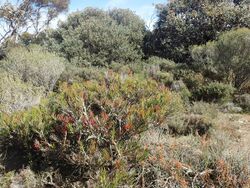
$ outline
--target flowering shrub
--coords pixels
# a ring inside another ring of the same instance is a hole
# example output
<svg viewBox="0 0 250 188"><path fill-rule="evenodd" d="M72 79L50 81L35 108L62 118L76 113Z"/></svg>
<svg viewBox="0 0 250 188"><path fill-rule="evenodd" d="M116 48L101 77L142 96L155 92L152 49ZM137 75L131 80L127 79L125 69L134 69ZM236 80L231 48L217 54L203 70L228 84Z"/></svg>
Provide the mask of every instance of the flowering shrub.
<svg viewBox="0 0 250 188"><path fill-rule="evenodd" d="M6 152L6 158L2 161L7 170L15 170L24 166L30 166L32 170L43 172L51 168L51 167L59 173L62 178L72 182L79 181L85 185L93 180L92 184L114 187L125 185L140 185L141 181L140 175L143 169L142 164L147 155L147 151L139 145L138 141L141 132L145 131L149 125L160 126L165 121L166 117L171 115L177 111L181 111L183 107L180 97L174 95L166 88L151 80L142 80L136 77L131 76L124 80L119 79L117 75L110 73L108 77L99 83L95 81L88 81L78 84L61 83L58 89L58 93L54 94L38 108L34 108L26 112L14 114L10 117L6 115L2 115L0 148L1 152ZM10 164L9 161L13 161L13 155L18 164ZM61 186L60 182L54 182Z"/></svg>

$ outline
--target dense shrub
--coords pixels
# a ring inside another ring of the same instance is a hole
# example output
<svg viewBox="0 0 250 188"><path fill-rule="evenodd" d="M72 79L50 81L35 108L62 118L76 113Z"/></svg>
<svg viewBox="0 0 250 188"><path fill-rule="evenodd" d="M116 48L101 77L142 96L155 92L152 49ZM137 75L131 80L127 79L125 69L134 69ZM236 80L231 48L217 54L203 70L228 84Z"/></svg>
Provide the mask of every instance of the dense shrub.
<svg viewBox="0 0 250 188"><path fill-rule="evenodd" d="M7 54L6 58L0 62L0 67L10 74L15 76L24 82L30 83L37 87L43 87L47 90L52 90L57 80L64 69L63 59L51 53L47 52L42 48L38 46L31 46L26 48L22 47L17 47L10 50Z"/></svg>
<svg viewBox="0 0 250 188"><path fill-rule="evenodd" d="M132 12L128 10L118 9L107 11L92 8L88 8L82 11L74 13L69 16L66 22L62 23L57 30L49 32L47 40L44 40L47 47L52 50L57 52L70 61L79 64L87 65L106 66L113 62L122 63L135 62L141 59L142 55L141 49L144 32L144 24L142 20Z"/></svg>
<svg viewBox="0 0 250 188"><path fill-rule="evenodd" d="M157 81L164 84L166 86L170 87L174 80L173 78L173 74L167 72L163 72L159 71L160 72L157 72L154 76Z"/></svg>
<svg viewBox="0 0 250 188"><path fill-rule="evenodd" d="M236 97L236 102L243 108L247 111L250 111L250 94L244 94Z"/></svg>
<svg viewBox="0 0 250 188"><path fill-rule="evenodd" d="M43 91L41 88L37 88L30 84L22 82L19 78L9 74L10 73L3 71L1 68L0 71L0 113L7 112L5 113L10 113L16 111L39 104L41 96L43 95L42 92Z"/></svg>
<svg viewBox="0 0 250 188"><path fill-rule="evenodd" d="M208 118L204 116L195 114L189 114L189 115L181 117L180 116L176 117L170 118L168 122L168 133L176 136L193 134L196 135L203 136L208 134L213 125L212 121Z"/></svg>
<svg viewBox="0 0 250 188"><path fill-rule="evenodd" d="M14 114L12 116L2 115L0 124L1 130L0 149L1 153L6 153L3 164L7 170L15 170L29 165L32 170L43 172L44 171L56 170L63 179L58 182L51 180L55 185L62 186L62 181L67 182L75 182L79 181L85 185L89 183L96 186L110 187L140 185L141 179L139 175L143 171L142 163L146 156L146 150L141 147L138 142L139 134L147 129L149 125L160 126L165 120L165 118L183 110L182 102L178 96L170 92L167 88L160 86L155 82L151 80L144 80L131 76L124 80L119 79L115 74L109 72L109 77L99 83L95 81L86 81L81 84L72 84L64 83L59 86L58 93L53 94L46 103L38 108L34 108L28 111Z"/></svg>
<svg viewBox="0 0 250 188"><path fill-rule="evenodd" d="M205 45L201 46L195 46L192 50L192 56L197 66L203 73L207 77L213 80L217 80L232 85L240 90L249 85L250 59L250 44L249 40L250 36L250 29L243 28L241 29L233 30L225 33L221 35L217 41L210 42Z"/></svg>
<svg viewBox="0 0 250 188"><path fill-rule="evenodd" d="M231 85L229 85L217 82L212 82L207 85L205 85L197 89L194 93L194 98L205 101L210 102L220 102L228 100L231 98L235 90Z"/></svg>
<svg viewBox="0 0 250 188"><path fill-rule="evenodd" d="M174 75L175 79L181 79L186 85L189 90L193 91L198 88L205 84L205 79L201 73L198 73L190 69L179 67L174 71Z"/></svg>
<svg viewBox="0 0 250 188"><path fill-rule="evenodd" d="M83 67L75 66L69 63L67 63L65 67L65 69L60 76L58 83L61 82L70 82L68 83L79 82L89 80L102 80L102 79L104 75L107 70L105 69L90 66L88 67Z"/></svg>
<svg viewBox="0 0 250 188"><path fill-rule="evenodd" d="M172 72L176 67L176 64L174 62L167 59L162 58L155 56L151 57L146 60L146 62L148 65L152 65L159 66L159 69L162 71Z"/></svg>

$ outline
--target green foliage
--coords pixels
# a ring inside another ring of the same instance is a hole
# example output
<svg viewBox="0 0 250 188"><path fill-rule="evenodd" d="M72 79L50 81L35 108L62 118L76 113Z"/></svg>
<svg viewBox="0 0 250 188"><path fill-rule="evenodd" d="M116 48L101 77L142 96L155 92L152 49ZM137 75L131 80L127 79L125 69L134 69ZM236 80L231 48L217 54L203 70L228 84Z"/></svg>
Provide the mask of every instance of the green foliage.
<svg viewBox="0 0 250 188"><path fill-rule="evenodd" d="M11 49L7 54L5 59L0 62L0 67L8 73L8 74L13 75L23 81L31 84L37 87L43 87L47 90L52 90L57 80L64 69L64 60L53 54L46 51L42 48L38 46L30 46L26 48L22 47L16 47Z"/></svg>
<svg viewBox="0 0 250 188"><path fill-rule="evenodd" d="M207 42L216 38L221 32L237 27L249 26L249 8L246 1L235 1L231 3L226 0L215 1L205 0L177 0L158 7L158 19L153 32L145 37L145 29L143 21L130 10L120 9L103 10L90 8L71 14L66 21L61 23L58 29L43 32L38 36L25 33L19 39L19 44L9 42L8 48L4 49L0 63L0 187L106 187L110 188L125 187L249 187L249 172L247 155L240 150L241 156L235 145L242 145L246 138L240 138L232 123L237 123L237 129L240 121L228 123L234 118L218 111L224 107L211 102L221 103L230 100L235 91L234 86L242 93L249 93L249 62L250 40L249 29L239 29L224 33L215 41ZM248 94L236 96L235 101L247 111L250 99ZM64 64L64 59L36 45L30 43L39 43L69 60ZM191 52L194 64L176 64L172 60L178 62L191 62ZM146 55L143 60L142 47L144 37ZM190 47L194 44L198 44L189 52ZM234 107L234 103L226 103L230 107Z"/></svg>
<svg viewBox="0 0 250 188"><path fill-rule="evenodd" d="M152 65L159 66L159 68L161 71L165 71L169 72L173 71L176 67L176 64L174 62L167 59L162 58L155 56L151 57L146 60L146 62L148 65Z"/></svg>
<svg viewBox="0 0 250 188"><path fill-rule="evenodd" d="M103 77L106 70L106 69L99 68L91 66L87 67L83 67L75 66L69 63L67 63L64 71L61 75L58 81L58 83L61 82L79 82L89 80L102 80Z"/></svg>
<svg viewBox="0 0 250 188"><path fill-rule="evenodd" d="M3 112L10 113L15 111L24 109L24 108L39 104L42 93L43 90L41 88L37 88L30 84L25 83L23 82L18 78L0 69L0 78L1 76L0 85L0 112L3 113Z"/></svg>
<svg viewBox="0 0 250 188"><path fill-rule="evenodd" d="M191 115L179 117L170 118L168 122L168 125L169 133L176 136L194 134L195 135L203 136L209 133L209 132L213 125L212 121L208 118L204 116L191 114Z"/></svg>
<svg viewBox="0 0 250 188"><path fill-rule="evenodd" d="M183 105L181 99L164 87L151 80L144 80L130 75L127 79L121 79L115 74L110 72L107 78L102 80L99 83L93 80L84 82L79 84L75 83L71 84L63 83L58 87L58 92L50 96L48 100L39 107L31 109L25 112L19 112L10 116L2 114L0 124L1 130L0 149L1 153L6 151L6 157L2 160L7 170L14 170L29 165L32 170L45 171L51 169L57 170L63 179L72 182L79 181L85 184L89 181L94 180L93 185L114 187L126 185L130 186L139 185L140 180L138 178L142 168L141 163L146 159L147 153L138 143L139 134L147 129L149 125L159 126L164 122L165 118L183 110ZM9 163L14 157L18 163Z"/></svg>
<svg viewBox="0 0 250 188"><path fill-rule="evenodd" d="M159 82L164 84L166 86L171 86L171 84L172 84L174 80L173 78L173 74L172 73L164 72L160 72L160 71L155 74L157 75L154 75L155 79Z"/></svg>
<svg viewBox="0 0 250 188"><path fill-rule="evenodd" d="M198 88L202 86L205 82L204 76L200 73L198 73L194 71L191 69L182 68L177 67L174 72L174 75L175 79L181 79L185 84L190 91L193 91Z"/></svg>
<svg viewBox="0 0 250 188"><path fill-rule="evenodd" d="M200 46L195 46L192 51L192 56L197 66L203 73L203 74L212 79L222 81L228 84L232 84L232 85L240 90L243 89L247 85L249 85L250 80L249 76L250 68L250 33L250 29L243 28L227 32L221 35L217 41L207 43L206 45Z"/></svg>
<svg viewBox="0 0 250 188"><path fill-rule="evenodd" d="M205 0L200 1L196 0L178 0L174 1L169 1L169 3L165 5L159 5L156 7L158 12L158 19L155 25L155 27L152 33L147 35L145 40L145 53L150 54L157 55L161 57L168 58L179 63L191 63L191 58L189 48L193 45L199 45L215 39L219 33L233 29L231 28L246 27L250 27L249 16L250 13L248 4L244 4L236 5L228 0L215 1Z"/></svg>
<svg viewBox="0 0 250 188"><path fill-rule="evenodd" d="M230 85L225 84L217 82L212 82L207 85L205 85L197 89L194 93L194 98L205 101L210 102L222 102L231 99L233 92L234 94L235 89Z"/></svg>
<svg viewBox="0 0 250 188"><path fill-rule="evenodd" d="M244 94L236 97L236 103L237 101L239 105L247 111L250 112L250 94Z"/></svg>
<svg viewBox="0 0 250 188"><path fill-rule="evenodd" d="M144 24L142 20L132 12L128 10L118 9L107 11L100 10L98 9L88 8L82 11L74 13L69 16L66 22L61 24L58 29L50 32L45 44L48 48L57 52L70 61L78 64L104 66L114 62L120 63L137 62L142 56L141 49L144 32Z"/></svg>

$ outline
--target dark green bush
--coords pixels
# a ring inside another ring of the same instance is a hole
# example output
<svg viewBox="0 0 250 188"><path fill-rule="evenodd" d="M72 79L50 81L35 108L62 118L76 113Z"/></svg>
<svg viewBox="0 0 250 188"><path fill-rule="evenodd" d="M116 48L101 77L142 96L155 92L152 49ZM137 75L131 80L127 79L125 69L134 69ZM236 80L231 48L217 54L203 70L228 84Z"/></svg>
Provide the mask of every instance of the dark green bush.
<svg viewBox="0 0 250 188"><path fill-rule="evenodd" d="M140 61L142 57L142 52L141 48L144 34L144 22L136 15L132 11L121 9L117 9L106 11L100 9L86 8L85 10L74 13L69 16L66 22L61 24L58 29L49 32L47 37L44 41L44 45L67 59L72 63L84 65L106 66L114 62L126 64L127 63Z"/></svg>
<svg viewBox="0 0 250 188"><path fill-rule="evenodd" d="M198 100L202 100L208 102L222 102L231 99L232 96L235 90L231 85L229 85L217 82L212 82L207 85L205 85L199 88L193 93L193 97Z"/></svg>
<svg viewBox="0 0 250 188"><path fill-rule="evenodd" d="M235 30L229 31L224 33L219 36L218 40L213 41L206 44L207 45L195 46L192 50L192 56L194 60L195 65L203 74L211 80L219 81L228 84L232 85L239 90L246 90L250 83L249 73L250 71L250 44L249 40L250 36L250 29L246 28L243 28Z"/></svg>
<svg viewBox="0 0 250 188"><path fill-rule="evenodd" d="M153 65L158 66L161 71L164 71L171 72L176 68L176 64L173 61L166 59L155 56L151 57L146 60L146 62L148 65Z"/></svg>
<svg viewBox="0 0 250 188"><path fill-rule="evenodd" d="M220 1L208 0L199 1L197 0L180 0L176 1L169 1L165 4L160 4L156 6L157 12L157 20L153 31L147 35L145 42L145 53L171 59L177 63L188 63L192 62L190 51L190 46L204 44L209 41L215 40L220 33L231 30L233 28L246 27L250 28L249 15L249 4L245 1L240 4L235 4L230 0L218 0Z"/></svg>
<svg viewBox="0 0 250 188"><path fill-rule="evenodd" d="M236 97L236 101L241 107L247 111L250 111L250 94L244 94Z"/></svg>
<svg viewBox="0 0 250 188"><path fill-rule="evenodd" d="M176 117L170 120L168 123L169 134L176 135L174 136L187 135L192 134L202 136L209 133L209 130L212 128L213 124L209 119L204 116L200 115L196 115L192 114L193 115L190 115L182 117Z"/></svg>
<svg viewBox="0 0 250 188"><path fill-rule="evenodd" d="M196 89L197 88L201 87L205 82L205 80L202 74L201 73L197 73L191 69L187 69L181 67L179 68L178 68L174 71L174 75L175 79L181 79L186 84L187 88L191 90L192 91Z"/></svg>

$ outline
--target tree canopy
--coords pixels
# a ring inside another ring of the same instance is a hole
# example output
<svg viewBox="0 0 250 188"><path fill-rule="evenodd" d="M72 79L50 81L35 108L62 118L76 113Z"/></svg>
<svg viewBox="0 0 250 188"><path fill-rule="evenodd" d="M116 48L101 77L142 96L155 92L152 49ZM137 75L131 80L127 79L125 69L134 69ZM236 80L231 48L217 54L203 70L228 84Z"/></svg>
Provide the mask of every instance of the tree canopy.
<svg viewBox="0 0 250 188"><path fill-rule="evenodd" d="M250 82L250 39L250 29L244 28L240 29L227 32L221 35L217 41L208 42L206 45L196 46L192 49L192 56L198 68L204 72L204 75L213 79L217 79L224 82L232 85L239 89L244 89Z"/></svg>
<svg viewBox="0 0 250 188"><path fill-rule="evenodd" d="M1 27L0 34L0 44L7 40L7 39L11 39L15 40L24 32L30 31L36 35L49 25L51 21L61 13L67 10L69 5L69 0L59 0L61 1L55 0L23 0L21 1L3 1L0 5L0 23Z"/></svg>
<svg viewBox="0 0 250 188"><path fill-rule="evenodd" d="M66 21L59 26L59 28L48 33L48 37L44 42L50 49L56 51L72 62L76 62L82 64L102 65L109 64L113 62L117 62L121 63L132 62L138 60L142 57L142 49L144 33L144 22L136 15L132 11L125 9L116 9L105 11L93 8L87 8L84 10L71 14Z"/></svg>
<svg viewBox="0 0 250 188"><path fill-rule="evenodd" d="M204 44L211 40L215 40L218 35L222 32L230 30L233 28L244 27L250 28L250 7L248 1L240 1L222 0L218 1L208 0L174 0L165 5L157 5L158 19L153 30L152 34L147 36L145 51L146 53L161 56L159 57L170 58L176 62L187 63L191 61L191 58L189 50L192 45L197 45Z"/></svg>

